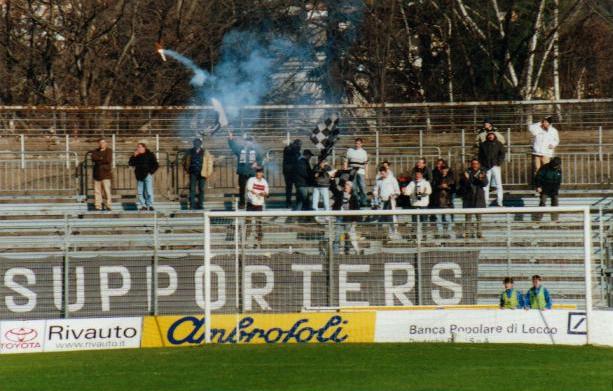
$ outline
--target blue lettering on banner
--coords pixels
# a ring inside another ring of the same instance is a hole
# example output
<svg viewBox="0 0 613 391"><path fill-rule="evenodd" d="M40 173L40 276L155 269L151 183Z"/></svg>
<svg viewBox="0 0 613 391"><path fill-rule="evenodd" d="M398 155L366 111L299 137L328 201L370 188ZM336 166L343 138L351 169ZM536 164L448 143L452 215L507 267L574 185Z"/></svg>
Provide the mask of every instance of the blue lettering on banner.
<svg viewBox="0 0 613 391"><path fill-rule="evenodd" d="M344 342L349 336L343 332L343 326L349 322L340 316L336 315L331 317L322 327L317 329L308 326L309 319L299 319L287 330L277 327L265 329L255 327L248 329L256 323L254 317L245 317L240 320L238 326L233 328L226 336L226 329L211 328L211 339L213 343L261 342L270 343L307 343L315 340L321 343L331 342L336 343ZM167 340L171 345L194 344L203 344L205 336L204 330L205 322L204 317L186 316L175 321L169 328L167 334ZM187 332L177 332L181 329L188 328Z"/></svg>

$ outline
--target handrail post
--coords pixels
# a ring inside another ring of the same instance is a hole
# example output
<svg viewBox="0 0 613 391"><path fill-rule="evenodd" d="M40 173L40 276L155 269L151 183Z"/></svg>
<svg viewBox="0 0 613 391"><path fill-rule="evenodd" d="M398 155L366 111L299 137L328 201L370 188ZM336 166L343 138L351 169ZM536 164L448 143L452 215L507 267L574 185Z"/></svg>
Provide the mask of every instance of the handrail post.
<svg viewBox="0 0 613 391"><path fill-rule="evenodd" d="M462 159L462 164L464 164L466 160L465 156L466 156L465 134L465 130L463 127L461 130L461 141L462 155L461 153Z"/></svg>
<svg viewBox="0 0 613 391"><path fill-rule="evenodd" d="M603 133L602 126L599 126L598 131L598 135L599 157L599 161L601 161L602 163L603 157Z"/></svg>
<svg viewBox="0 0 613 391"><path fill-rule="evenodd" d="M512 149L511 132L511 128L507 128L507 154L508 158L507 161L511 161L512 159Z"/></svg>
<svg viewBox="0 0 613 391"><path fill-rule="evenodd" d="M64 215L64 246L63 269L63 317L68 319L70 310L69 307L69 243L70 227L67 212Z"/></svg>
<svg viewBox="0 0 613 391"><path fill-rule="evenodd" d="M584 222L583 220L584 238L584 267L585 289L585 301L586 309L585 307L586 319L586 343L591 344L591 334L590 330L592 323L592 285L591 278L592 248L591 225L590 207L586 206L583 212Z"/></svg>
<svg viewBox="0 0 613 391"><path fill-rule="evenodd" d="M159 257L159 231L158 216L157 211L155 211L153 224L154 224L153 235L154 235L153 239L154 243L153 250L152 281L151 299L152 305L152 315L158 315L159 306L158 305L158 279Z"/></svg>
<svg viewBox="0 0 613 391"><path fill-rule="evenodd" d="M20 134L20 145L21 165L21 169L25 169L25 138L24 134Z"/></svg>
<svg viewBox="0 0 613 391"><path fill-rule="evenodd" d="M203 222L204 226L203 239L204 267L204 285L205 317L204 321L205 325L205 343L207 344L211 343L211 283L211 253L210 240L211 242L210 221L209 212L205 210L203 213Z"/></svg>
<svg viewBox="0 0 613 391"><path fill-rule="evenodd" d="M66 164L66 169L69 169L70 167L70 137L68 133L66 133L65 136L65 144Z"/></svg>

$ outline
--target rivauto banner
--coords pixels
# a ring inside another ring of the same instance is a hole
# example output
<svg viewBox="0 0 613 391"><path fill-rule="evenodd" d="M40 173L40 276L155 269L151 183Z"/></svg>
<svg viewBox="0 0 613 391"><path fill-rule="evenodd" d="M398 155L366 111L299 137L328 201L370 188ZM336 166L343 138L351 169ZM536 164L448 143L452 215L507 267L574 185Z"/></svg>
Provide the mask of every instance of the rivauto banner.
<svg viewBox="0 0 613 391"><path fill-rule="evenodd" d="M142 317L133 317L131 318L99 318L77 319L36 320L22 321L0 321L0 353L20 353L109 349L140 348L142 329Z"/></svg>
<svg viewBox="0 0 613 391"><path fill-rule="evenodd" d="M212 315L211 332L211 343L374 343L375 322L376 312L342 313L305 313L283 314L216 315ZM205 343L205 317L197 315L185 316L150 316L144 318L143 329L142 347L175 347L200 345Z"/></svg>
<svg viewBox="0 0 613 391"><path fill-rule="evenodd" d="M377 311L375 342L447 342L555 344L578 345L586 343L586 318L584 312L559 310L540 311L534 310L437 310L433 311Z"/></svg>
<svg viewBox="0 0 613 391"><path fill-rule="evenodd" d="M477 295L477 266L478 252L453 252L436 251L422 253L418 262L415 254L373 254L356 256L336 255L331 266L327 257L298 254L272 254L268 256L247 255L241 260L238 273L234 256L217 256L212 259L211 270L212 311L222 313L233 312L237 307L237 284L240 289L240 303L244 312L273 312L286 313L299 312L303 308L327 306L369 306L413 305L418 303L418 290L423 294L421 303L426 305L475 304ZM68 274L68 300L71 317L147 315L151 313L152 259L147 257L126 259L99 257L82 259L71 256ZM63 266L60 258L18 260L0 258L0 319L36 319L61 317L63 301ZM200 313L204 310L204 268L202 258L185 257L173 259L160 259L158 270L158 310L163 314ZM421 270L421 289L419 290L418 270Z"/></svg>

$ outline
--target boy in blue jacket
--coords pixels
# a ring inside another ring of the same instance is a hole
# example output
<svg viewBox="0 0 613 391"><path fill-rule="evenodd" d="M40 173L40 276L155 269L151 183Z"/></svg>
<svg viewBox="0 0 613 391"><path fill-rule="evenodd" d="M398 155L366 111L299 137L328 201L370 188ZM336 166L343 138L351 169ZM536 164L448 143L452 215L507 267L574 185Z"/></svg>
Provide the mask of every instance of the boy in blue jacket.
<svg viewBox="0 0 613 391"><path fill-rule="evenodd" d="M506 277L503 282L505 290L501 293L500 298L500 309L519 309L524 308L524 301L523 296L520 291L514 288L514 280L510 277Z"/></svg>
<svg viewBox="0 0 613 391"><path fill-rule="evenodd" d="M533 287L529 289L526 295L525 303L527 309L531 309L548 310L552 308L552 302L551 297L547 289L541 285L542 278L538 275L532 276L532 281Z"/></svg>

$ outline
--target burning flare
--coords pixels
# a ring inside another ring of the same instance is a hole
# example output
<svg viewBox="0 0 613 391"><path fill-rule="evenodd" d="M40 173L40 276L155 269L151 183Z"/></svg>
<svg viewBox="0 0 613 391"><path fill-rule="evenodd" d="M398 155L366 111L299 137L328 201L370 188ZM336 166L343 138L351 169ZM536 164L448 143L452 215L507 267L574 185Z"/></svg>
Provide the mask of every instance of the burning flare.
<svg viewBox="0 0 613 391"><path fill-rule="evenodd" d="M158 42L155 44L156 50L164 62L168 61L165 55L164 50L160 42Z"/></svg>

